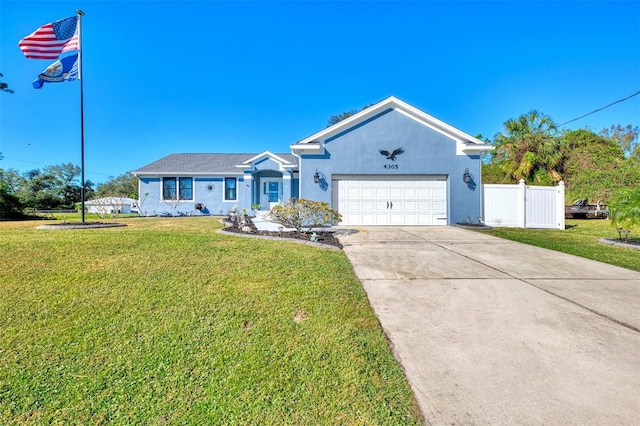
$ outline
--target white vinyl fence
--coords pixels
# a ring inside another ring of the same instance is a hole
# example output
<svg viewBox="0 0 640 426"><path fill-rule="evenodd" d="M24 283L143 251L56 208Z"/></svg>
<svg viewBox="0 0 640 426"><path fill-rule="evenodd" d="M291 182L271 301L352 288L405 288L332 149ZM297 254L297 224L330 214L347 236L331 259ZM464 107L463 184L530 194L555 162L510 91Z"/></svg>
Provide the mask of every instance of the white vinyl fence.
<svg viewBox="0 0 640 426"><path fill-rule="evenodd" d="M560 181L557 187L527 186L521 179L518 185L483 184L484 211L483 216L485 224L495 227L511 227L561 229L565 229L564 204L564 183Z"/></svg>

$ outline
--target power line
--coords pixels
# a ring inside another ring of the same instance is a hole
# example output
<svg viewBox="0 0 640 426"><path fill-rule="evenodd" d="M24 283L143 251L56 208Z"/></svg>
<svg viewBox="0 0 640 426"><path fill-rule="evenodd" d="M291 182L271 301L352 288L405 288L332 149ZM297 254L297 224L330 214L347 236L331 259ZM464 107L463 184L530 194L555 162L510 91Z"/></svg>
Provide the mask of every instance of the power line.
<svg viewBox="0 0 640 426"><path fill-rule="evenodd" d="M560 127L572 122L583 118L589 115L596 113L618 103L625 101L639 94L640 94L640 91L637 92L627 97L614 102L601 108L595 110L579 117L568 121L564 123L557 125L557 127Z"/></svg>

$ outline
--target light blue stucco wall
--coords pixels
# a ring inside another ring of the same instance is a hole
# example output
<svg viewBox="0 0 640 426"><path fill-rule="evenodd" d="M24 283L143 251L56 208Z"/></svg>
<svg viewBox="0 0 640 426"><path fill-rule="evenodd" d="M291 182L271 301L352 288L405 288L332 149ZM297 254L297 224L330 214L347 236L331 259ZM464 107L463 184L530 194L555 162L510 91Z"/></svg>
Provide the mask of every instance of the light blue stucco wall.
<svg viewBox="0 0 640 426"><path fill-rule="evenodd" d="M223 201L223 195L224 177L194 177L193 200L189 201L181 201L176 204L176 213L184 215L214 215L225 214L236 204L240 210L243 206L245 192L250 200L251 192L244 190L245 183L242 177L237 176L238 201ZM161 200L162 182L161 177L149 177L141 176L139 183L139 190L141 206L141 215L172 215L174 202L165 202ZM194 208L197 203L205 204L205 209L201 211ZM250 209L250 202L245 208Z"/></svg>
<svg viewBox="0 0 640 426"><path fill-rule="evenodd" d="M193 200L181 201L176 204L176 214L183 215L215 215L226 214L235 206L240 210L245 209L249 212L253 204L260 202L261 179L271 177L281 178L289 175L289 179L283 178L282 195L284 203L293 197L298 197L298 179L288 170L281 172L266 167L277 167L277 163L271 164L264 162L259 172L254 169L245 171L245 176L227 176L237 178L237 185L238 197L237 201L223 201L224 177L217 176L205 177L194 177ZM139 192L142 205L141 214L150 216L161 215L172 215L174 202L165 202L161 200L162 190L162 177L149 177L141 176L139 182ZM205 210L196 210L195 206L199 203L205 204Z"/></svg>
<svg viewBox="0 0 640 426"><path fill-rule="evenodd" d="M331 203L331 181L333 175L376 175L383 179L385 175L438 175L447 177L448 224L466 221L470 215L475 220L481 213L480 158L476 155L456 155L456 141L429 127L394 110L388 110L363 123L325 141L325 152L321 155L303 155L301 165L300 197ZM401 148L405 151L393 161L380 154L380 149L390 151ZM463 175L467 167L475 180L475 186L463 183ZM319 184L314 183L313 176L316 169L323 178Z"/></svg>

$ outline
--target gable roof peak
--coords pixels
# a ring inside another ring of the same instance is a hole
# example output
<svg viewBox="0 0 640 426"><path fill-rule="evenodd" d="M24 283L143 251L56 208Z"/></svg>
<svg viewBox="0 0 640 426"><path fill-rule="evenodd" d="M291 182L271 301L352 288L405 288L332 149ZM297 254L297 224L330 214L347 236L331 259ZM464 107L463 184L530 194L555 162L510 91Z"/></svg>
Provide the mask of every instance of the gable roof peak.
<svg viewBox="0 0 640 426"><path fill-rule="evenodd" d="M253 163L253 162L262 158L267 157L271 158L282 164L291 164L291 162L279 155L273 153L268 150L266 150L244 161L242 164L248 164Z"/></svg>
<svg viewBox="0 0 640 426"><path fill-rule="evenodd" d="M393 96L389 96L379 102L368 107L349 117L306 138L301 140L290 146L293 151L322 151L322 143L326 140L387 110L392 109L444 134L462 144L467 145L475 146L476 150L481 149L486 151L492 149L489 145L470 135L432 116Z"/></svg>

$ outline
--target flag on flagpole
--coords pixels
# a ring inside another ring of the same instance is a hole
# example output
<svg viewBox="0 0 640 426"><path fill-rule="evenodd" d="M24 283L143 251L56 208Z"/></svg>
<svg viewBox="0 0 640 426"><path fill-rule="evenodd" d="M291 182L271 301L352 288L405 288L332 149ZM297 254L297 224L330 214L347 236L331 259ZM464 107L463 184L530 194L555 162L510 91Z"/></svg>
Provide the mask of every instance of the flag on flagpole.
<svg viewBox="0 0 640 426"><path fill-rule="evenodd" d="M39 89L43 87L44 83L65 82L78 79L78 54L77 52L64 57L54 62L41 73L33 83L34 89Z"/></svg>
<svg viewBox="0 0 640 426"><path fill-rule="evenodd" d="M39 28L28 36L19 41L19 47L27 58L34 59L57 59L63 52L75 50L79 50L78 17L74 16L56 21L45 25Z"/></svg>

